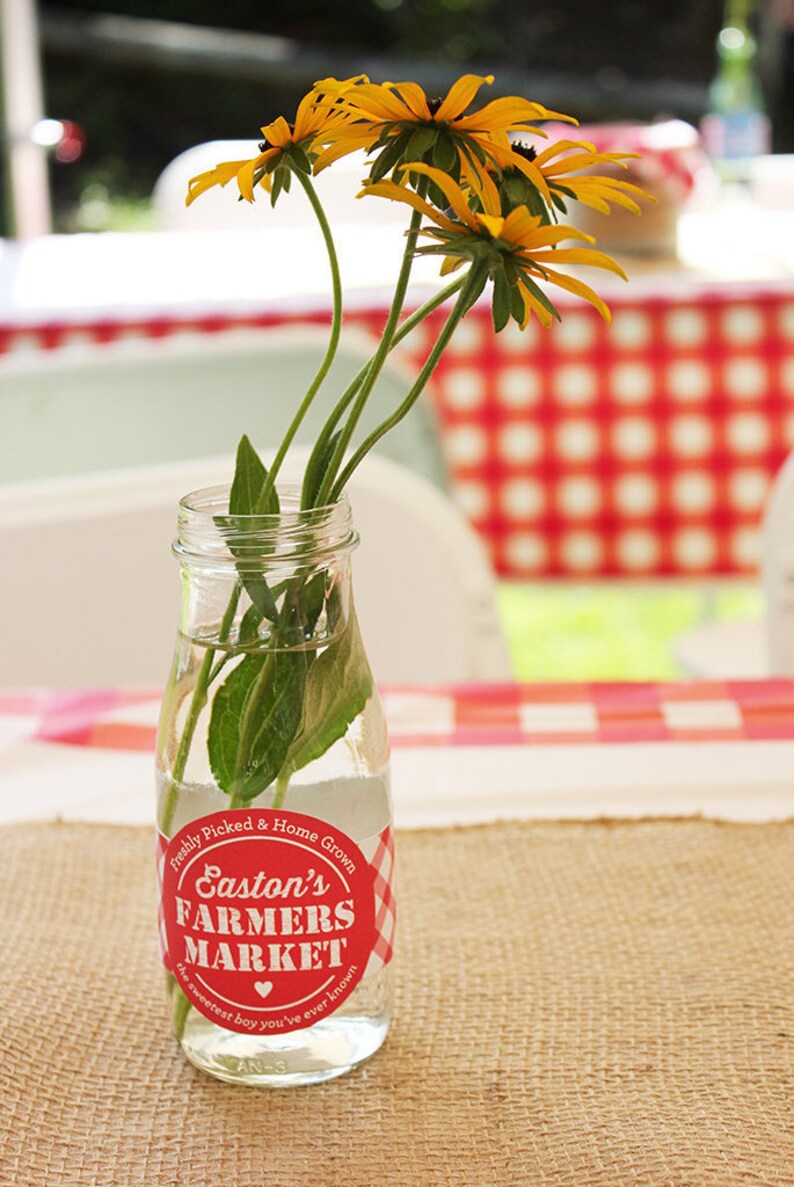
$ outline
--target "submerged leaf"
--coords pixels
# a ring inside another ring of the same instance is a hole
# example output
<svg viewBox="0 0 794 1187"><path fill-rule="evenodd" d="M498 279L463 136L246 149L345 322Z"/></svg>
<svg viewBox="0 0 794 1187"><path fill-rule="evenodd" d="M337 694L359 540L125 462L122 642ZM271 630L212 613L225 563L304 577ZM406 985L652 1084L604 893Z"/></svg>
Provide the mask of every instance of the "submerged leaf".
<svg viewBox="0 0 794 1187"><path fill-rule="evenodd" d="M218 786L241 803L248 803L274 782L281 769L301 723L307 672L312 656L304 650L256 652L245 656L229 675L214 697L207 742L211 770Z"/></svg>
<svg viewBox="0 0 794 1187"><path fill-rule="evenodd" d="M372 693L373 679L361 639L355 615L351 612L346 628L313 663L306 682L302 727L285 761L292 771L297 771L326 752L334 742L343 737L348 727L361 711Z"/></svg>

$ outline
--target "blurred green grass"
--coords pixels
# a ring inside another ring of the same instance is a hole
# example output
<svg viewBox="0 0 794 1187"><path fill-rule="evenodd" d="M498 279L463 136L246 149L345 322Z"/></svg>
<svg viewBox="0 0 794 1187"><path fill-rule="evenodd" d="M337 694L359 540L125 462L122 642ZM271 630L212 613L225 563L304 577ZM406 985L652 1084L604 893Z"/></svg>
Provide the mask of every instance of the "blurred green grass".
<svg viewBox="0 0 794 1187"><path fill-rule="evenodd" d="M586 585L577 583L533 584L503 582L498 585L498 605L517 680L660 680L686 677L673 657L676 638L703 621L759 618L763 611L762 595L757 586L741 585L707 589L675 585Z"/></svg>

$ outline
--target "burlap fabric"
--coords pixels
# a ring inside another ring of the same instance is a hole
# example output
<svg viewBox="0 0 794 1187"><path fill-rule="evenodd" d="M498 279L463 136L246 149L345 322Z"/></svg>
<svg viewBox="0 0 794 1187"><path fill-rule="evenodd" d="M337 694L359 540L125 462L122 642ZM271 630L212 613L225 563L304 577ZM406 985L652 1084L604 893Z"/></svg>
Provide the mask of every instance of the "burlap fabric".
<svg viewBox="0 0 794 1187"><path fill-rule="evenodd" d="M274 1091L229 1087L189 1067L169 1034L156 949L152 834L144 829L82 825L34 825L0 829L0 912L2 923L0 1102L0 1184L4 1187L341 1187L491 1187L525 1185L685 1187L794 1184L792 1104L794 824L739 826L693 820L676 822L512 824L400 835L399 991L395 1024L385 1047L367 1066L319 1088Z"/></svg>

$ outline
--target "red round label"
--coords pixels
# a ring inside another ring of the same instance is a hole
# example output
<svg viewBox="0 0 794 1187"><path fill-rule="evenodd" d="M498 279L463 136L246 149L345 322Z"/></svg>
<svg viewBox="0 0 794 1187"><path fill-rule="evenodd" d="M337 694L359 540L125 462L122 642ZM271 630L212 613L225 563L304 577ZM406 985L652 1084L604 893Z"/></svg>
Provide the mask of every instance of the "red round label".
<svg viewBox="0 0 794 1187"><path fill-rule="evenodd" d="M242 809L217 812L186 825L168 843L163 862L161 909L167 947L167 964L187 998L206 1017L229 1030L251 1034L281 1033L308 1027L334 1011L360 982L375 942L373 871L356 843L339 829L310 816L290 811Z"/></svg>

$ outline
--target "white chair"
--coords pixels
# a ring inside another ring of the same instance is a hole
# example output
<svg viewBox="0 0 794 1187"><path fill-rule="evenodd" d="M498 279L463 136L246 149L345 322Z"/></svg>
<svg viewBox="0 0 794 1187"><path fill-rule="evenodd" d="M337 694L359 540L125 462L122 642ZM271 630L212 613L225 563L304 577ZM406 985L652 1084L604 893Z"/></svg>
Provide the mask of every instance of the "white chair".
<svg viewBox="0 0 794 1187"><path fill-rule="evenodd" d="M216 458L0 487L0 550L5 575L0 587L0 619L5 625L0 684L81 686L165 683L179 612L178 564L170 555L178 498L199 487L231 481L233 458ZM386 683L510 679L511 669L496 610L493 578L478 537L457 507L434 484L389 459L368 457L350 482L349 493L362 543L354 555L354 589L365 642L377 680ZM287 473L302 473L305 451L290 462Z"/></svg>
<svg viewBox="0 0 794 1187"><path fill-rule="evenodd" d="M794 676L794 453L791 453L777 474L767 500L763 522L761 576L766 606L763 636L768 672L773 675Z"/></svg>
<svg viewBox="0 0 794 1187"><path fill-rule="evenodd" d="M183 333L159 339L132 339L0 357L0 483L207 456L214 452L233 452L243 432L253 439L279 442L326 351L327 330L309 325L228 331L219 334ZM405 463L445 487L446 474L430 395L424 394L409 416L377 445L378 452ZM331 406L377 347L369 336L354 328L345 330L334 364L298 434L297 441L313 441ZM417 373L412 367L389 358L362 417L360 432L367 433L401 402Z"/></svg>
<svg viewBox="0 0 794 1187"><path fill-rule="evenodd" d="M255 205L266 204L267 212L253 211L249 203L237 200L236 182L207 190L187 209L185 201L190 179L224 161L250 159L258 153L257 141L237 140L208 142L194 146L180 154L167 165L155 183L152 195L152 203L157 229L171 231L250 229L267 219L267 225L277 228L315 226L316 218L299 183L293 179L289 193L279 200L272 209L266 191L258 191ZM406 226L405 208L399 203L373 200L355 201L368 170L363 152L357 152L341 159L315 177L313 183L332 226L342 223L377 225L392 223Z"/></svg>
<svg viewBox="0 0 794 1187"><path fill-rule="evenodd" d="M770 676L794 676L794 453L791 453L775 477L766 500L760 535L760 579L766 610L760 620L704 623L686 634L676 644L676 657L687 672L700 678L758 678Z"/></svg>

